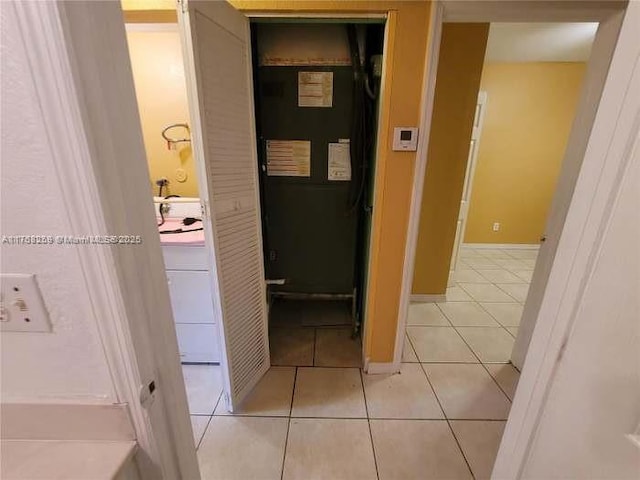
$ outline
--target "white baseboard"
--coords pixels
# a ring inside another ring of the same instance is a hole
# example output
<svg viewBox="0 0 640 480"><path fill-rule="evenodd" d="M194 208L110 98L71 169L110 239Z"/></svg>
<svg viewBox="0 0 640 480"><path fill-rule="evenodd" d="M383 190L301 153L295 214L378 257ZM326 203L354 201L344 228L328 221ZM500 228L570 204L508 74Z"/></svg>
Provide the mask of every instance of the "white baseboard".
<svg viewBox="0 0 640 480"><path fill-rule="evenodd" d="M373 375L377 374L381 374L400 373L400 364L392 362L367 362L364 369L365 373Z"/></svg>
<svg viewBox="0 0 640 480"><path fill-rule="evenodd" d="M477 249L503 249L526 250L535 250L540 248L540 244L500 244L478 243L464 243L461 247L467 247Z"/></svg>
<svg viewBox="0 0 640 480"><path fill-rule="evenodd" d="M446 301L446 294L411 294L410 298L410 302L423 303L429 303L442 302Z"/></svg>

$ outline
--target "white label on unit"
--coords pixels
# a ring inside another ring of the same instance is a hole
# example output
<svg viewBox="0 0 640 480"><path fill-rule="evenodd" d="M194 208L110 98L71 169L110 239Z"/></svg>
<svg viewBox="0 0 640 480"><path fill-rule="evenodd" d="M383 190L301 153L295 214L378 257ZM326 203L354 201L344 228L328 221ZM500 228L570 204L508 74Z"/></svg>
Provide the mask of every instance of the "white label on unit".
<svg viewBox="0 0 640 480"><path fill-rule="evenodd" d="M347 181L351 180L351 168L350 147L350 143L339 142L341 143L328 143L328 180L335 181Z"/></svg>
<svg viewBox="0 0 640 480"><path fill-rule="evenodd" d="M298 72L298 107L332 107L333 87L333 72L301 72Z"/></svg>
<svg viewBox="0 0 640 480"><path fill-rule="evenodd" d="M4 332L52 332L51 323L34 274L0 274L1 285L0 294L0 330Z"/></svg>
<svg viewBox="0 0 640 480"><path fill-rule="evenodd" d="M283 140L267 140L266 144L267 176L287 176L310 177L310 170L311 141Z"/></svg>

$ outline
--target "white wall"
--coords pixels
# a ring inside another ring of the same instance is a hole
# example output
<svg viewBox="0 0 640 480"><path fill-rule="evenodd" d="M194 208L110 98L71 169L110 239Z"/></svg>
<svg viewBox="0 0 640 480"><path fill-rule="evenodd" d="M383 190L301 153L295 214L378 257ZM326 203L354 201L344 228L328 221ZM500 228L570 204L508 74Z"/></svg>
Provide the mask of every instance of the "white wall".
<svg viewBox="0 0 640 480"><path fill-rule="evenodd" d="M589 60L592 45L599 23L591 22L574 23L570 22L540 23L500 23L491 23L484 62L585 62Z"/></svg>
<svg viewBox="0 0 640 480"><path fill-rule="evenodd" d="M77 252L77 248L101 248L76 246L21 246L1 245L0 270L5 273L36 273L53 325L54 333L1 333L1 398L3 402L50 402L113 403L116 397L86 288ZM49 80L45 78L33 79L27 62L25 47L13 6L6 3L2 9L2 80L1 115L2 123L0 177L0 230L3 235L31 234L52 235L69 233L69 221L58 178L63 172L56 172L51 157L51 152L33 82Z"/></svg>
<svg viewBox="0 0 640 480"><path fill-rule="evenodd" d="M551 387L523 474L523 478L566 479L640 479L640 447L632 443L625 435L635 432L640 422L640 219L638 212L640 202L640 141L636 116L635 151L627 170L597 257L593 274L587 281L583 299L576 313L576 319Z"/></svg>

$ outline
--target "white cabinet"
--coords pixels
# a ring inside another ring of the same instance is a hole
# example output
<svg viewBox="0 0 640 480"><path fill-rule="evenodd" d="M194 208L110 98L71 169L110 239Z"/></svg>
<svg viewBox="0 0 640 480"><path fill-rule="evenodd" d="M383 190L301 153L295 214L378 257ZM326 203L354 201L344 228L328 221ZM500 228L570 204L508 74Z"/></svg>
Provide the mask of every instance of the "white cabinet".
<svg viewBox="0 0 640 480"><path fill-rule="evenodd" d="M207 271L207 255L205 246L190 246L168 245L163 245L162 248L165 264L165 268L168 270L206 271Z"/></svg>
<svg viewBox="0 0 640 480"><path fill-rule="evenodd" d="M163 245L166 272L181 359L182 362L206 363L220 363L220 352L218 336L218 328L214 314L213 296L211 290L211 284L207 267L206 247L202 246L185 246Z"/></svg>
<svg viewBox="0 0 640 480"><path fill-rule="evenodd" d="M166 272L175 323L182 323L207 324L214 323L213 310L213 302L210 288L209 275L207 271L166 270Z"/></svg>
<svg viewBox="0 0 640 480"><path fill-rule="evenodd" d="M176 323L176 329L181 359L182 362L199 363L219 363L220 357L218 338L217 325L213 324L184 324Z"/></svg>

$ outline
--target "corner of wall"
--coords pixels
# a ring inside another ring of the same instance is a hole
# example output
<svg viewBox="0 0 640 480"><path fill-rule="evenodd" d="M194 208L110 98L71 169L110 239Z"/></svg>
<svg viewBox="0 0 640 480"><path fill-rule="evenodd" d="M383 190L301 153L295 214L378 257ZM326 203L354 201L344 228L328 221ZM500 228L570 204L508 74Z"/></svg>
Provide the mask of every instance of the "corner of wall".
<svg viewBox="0 0 640 480"><path fill-rule="evenodd" d="M446 292L451 256L456 230L456 226L465 174L474 115L480 83L489 28L489 24L473 23L445 23L443 27L435 92L433 113L418 236L412 294L442 294Z"/></svg>

